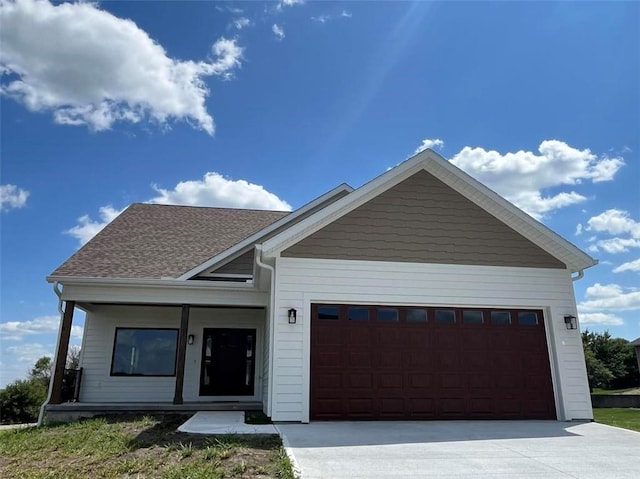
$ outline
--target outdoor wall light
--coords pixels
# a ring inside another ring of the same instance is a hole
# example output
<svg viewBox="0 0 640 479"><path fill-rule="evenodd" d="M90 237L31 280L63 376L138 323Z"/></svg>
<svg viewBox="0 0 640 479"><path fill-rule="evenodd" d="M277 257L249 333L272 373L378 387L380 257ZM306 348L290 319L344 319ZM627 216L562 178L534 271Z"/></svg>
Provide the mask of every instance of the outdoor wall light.
<svg viewBox="0 0 640 479"><path fill-rule="evenodd" d="M292 308L288 310L288 323L291 324L296 324L297 318L297 313L295 308Z"/></svg>
<svg viewBox="0 0 640 479"><path fill-rule="evenodd" d="M565 315L564 318L565 325L568 330L572 330L577 329L577 320L576 316L570 315Z"/></svg>
<svg viewBox="0 0 640 479"><path fill-rule="evenodd" d="M193 345L195 341L195 336L194 334L190 334L188 335L188 339L187 341L188 345Z"/></svg>

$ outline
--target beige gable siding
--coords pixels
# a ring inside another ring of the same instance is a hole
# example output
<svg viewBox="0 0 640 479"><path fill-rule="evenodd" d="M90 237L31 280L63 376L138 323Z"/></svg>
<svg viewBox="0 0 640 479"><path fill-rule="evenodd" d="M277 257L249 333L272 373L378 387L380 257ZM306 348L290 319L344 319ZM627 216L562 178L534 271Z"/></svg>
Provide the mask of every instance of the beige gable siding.
<svg viewBox="0 0 640 479"><path fill-rule="evenodd" d="M207 277L218 274L245 274L252 275L254 262L254 247L251 245L251 249L230 262L226 263L219 267L215 267L207 272L197 276L196 279L200 277ZM260 242L265 241L293 225L298 223L321 209L329 205L347 195L350 191L341 191L325 201L312 208L304 214L288 223L275 229L263 237Z"/></svg>
<svg viewBox="0 0 640 479"><path fill-rule="evenodd" d="M251 275L253 274L254 250L252 249L214 271L215 274L242 274Z"/></svg>
<svg viewBox="0 0 640 479"><path fill-rule="evenodd" d="M422 170L342 217L282 252L283 257L456 264L550 268L565 268L564 264L460 194L427 172Z"/></svg>

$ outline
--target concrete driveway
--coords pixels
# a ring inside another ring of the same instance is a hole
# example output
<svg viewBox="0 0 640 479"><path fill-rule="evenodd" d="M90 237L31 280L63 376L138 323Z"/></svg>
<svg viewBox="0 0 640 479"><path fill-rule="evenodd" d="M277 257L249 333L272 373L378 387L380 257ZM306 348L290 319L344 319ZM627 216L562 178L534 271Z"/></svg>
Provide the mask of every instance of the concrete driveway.
<svg viewBox="0 0 640 479"><path fill-rule="evenodd" d="M281 424L277 425L303 479L320 478L483 478L599 478L640 478L640 433L625 430L594 423L582 423L546 421L429 421L425 422L316 422L309 424Z"/></svg>

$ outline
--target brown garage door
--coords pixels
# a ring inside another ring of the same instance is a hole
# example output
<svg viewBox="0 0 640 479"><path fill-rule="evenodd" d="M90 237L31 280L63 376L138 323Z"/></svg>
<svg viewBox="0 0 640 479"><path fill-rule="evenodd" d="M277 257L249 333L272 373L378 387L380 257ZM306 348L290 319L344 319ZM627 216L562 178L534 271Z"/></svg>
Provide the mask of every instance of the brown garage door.
<svg viewBox="0 0 640 479"><path fill-rule="evenodd" d="M555 419L556 415L545 331L542 311L468 308L408 307L314 304L312 310L311 353L311 420L363 419Z"/></svg>

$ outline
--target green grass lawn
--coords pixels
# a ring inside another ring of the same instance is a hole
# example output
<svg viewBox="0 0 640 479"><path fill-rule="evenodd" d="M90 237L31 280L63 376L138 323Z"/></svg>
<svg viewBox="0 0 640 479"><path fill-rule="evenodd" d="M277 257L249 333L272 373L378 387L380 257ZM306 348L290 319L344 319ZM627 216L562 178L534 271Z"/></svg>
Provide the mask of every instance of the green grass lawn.
<svg viewBox="0 0 640 479"><path fill-rule="evenodd" d="M0 432L0 478L113 478L128 477L176 479L181 478L273 478L294 479L292 467L277 435L240 435L208 436L180 433L175 430L187 418L179 415L99 418L58 425Z"/></svg>
<svg viewBox="0 0 640 479"><path fill-rule="evenodd" d="M595 408L593 409L595 421L601 423L609 425L637 431L640 431L640 409L630 408Z"/></svg>

